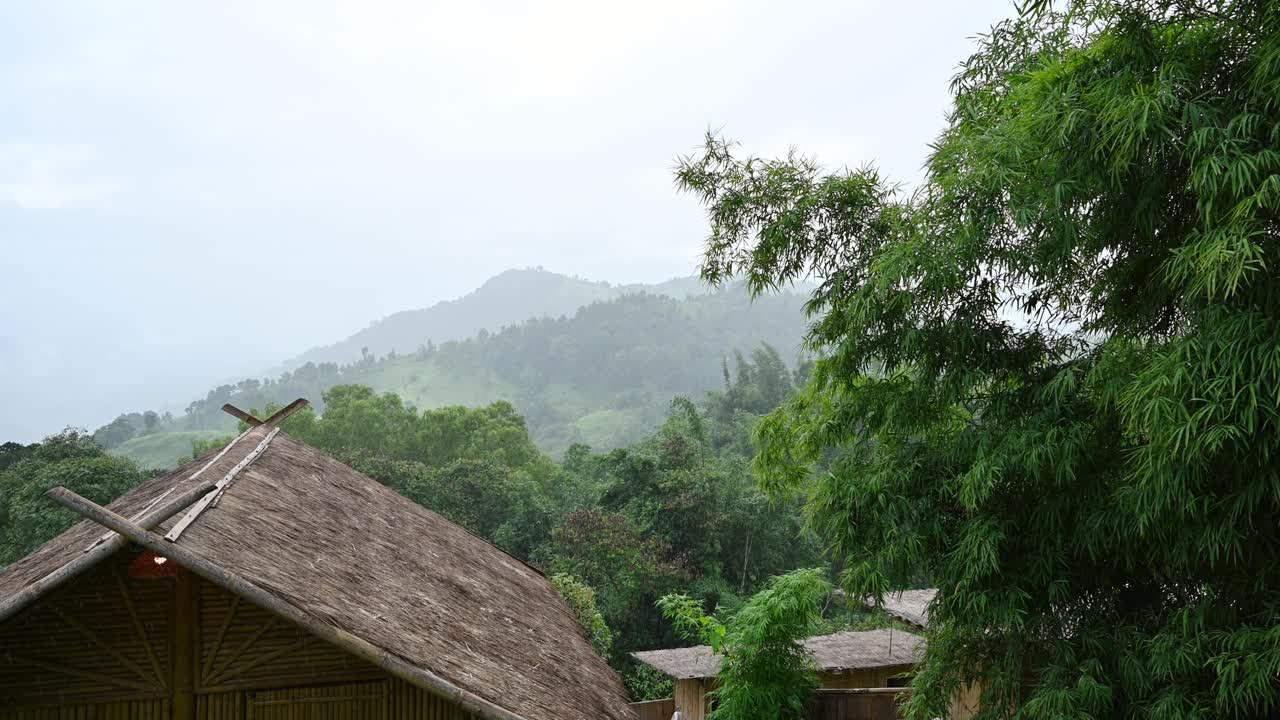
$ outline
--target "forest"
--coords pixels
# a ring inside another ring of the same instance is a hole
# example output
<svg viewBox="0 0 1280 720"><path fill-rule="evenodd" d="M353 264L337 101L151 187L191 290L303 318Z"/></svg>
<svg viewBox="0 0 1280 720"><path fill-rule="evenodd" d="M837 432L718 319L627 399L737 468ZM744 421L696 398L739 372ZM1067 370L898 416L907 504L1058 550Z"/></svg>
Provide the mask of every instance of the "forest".
<svg viewBox="0 0 1280 720"><path fill-rule="evenodd" d="M720 387L699 397L674 396L656 430L629 446L601 451L580 443L570 445L559 462L536 445L525 418L507 400L476 407L452 406L421 410L398 395L355 384L336 385L322 392L323 414L309 407L285 420L281 429L331 454L408 497L458 523L545 572L577 609L596 646L623 674L636 698L669 695L669 681L630 660L628 652L683 644L656 604L666 593L686 594L729 615L774 575L822 564L819 542L805 525L799 496L783 499L765 497L751 468L753 425L765 414L777 408L805 382L808 366L790 367L778 350L764 343L719 364ZM94 435L70 429L30 445L0 445L0 564L13 562L76 520L41 495L58 484L103 504L156 472L105 451ZM833 626L886 622L850 612L836 615ZM198 442L191 455L215 451L231 439L229 435ZM245 406L269 414L278 405Z"/></svg>
<svg viewBox="0 0 1280 720"><path fill-rule="evenodd" d="M479 330L466 339L437 342L423 334L379 354L365 347L363 355L348 363L308 361L273 378L250 378L212 388L204 397L189 402L182 413L136 412L122 414L92 433L99 444L146 467L170 467L178 457L188 455L191 444L217 437L234 427L234 420L219 410L224 403L253 408L306 396L323 412L325 391L339 384L357 384L396 394L421 409L454 405L480 406L504 399L518 408L536 445L556 458L576 442L603 450L630 445L660 425L672 396L697 396L720 385L723 359L763 341L795 358L803 331L802 294L783 292L753 301L740 285L681 298L638 292L592 302L567 315L533 317L492 332L481 327L495 291L491 284L438 310L448 310L447 322L417 322L413 326L424 332L454 332L461 321L453 316L464 306ZM553 281L563 294L574 296L581 283L547 273L535 273L500 282L501 295L519 307ZM399 322L395 315L369 331Z"/></svg>

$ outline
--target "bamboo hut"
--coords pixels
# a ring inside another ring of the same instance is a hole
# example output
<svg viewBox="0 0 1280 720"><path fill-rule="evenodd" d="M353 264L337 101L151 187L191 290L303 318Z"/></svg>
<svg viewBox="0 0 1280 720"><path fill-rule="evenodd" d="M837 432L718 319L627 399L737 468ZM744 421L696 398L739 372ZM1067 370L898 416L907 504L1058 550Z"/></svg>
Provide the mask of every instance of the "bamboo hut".
<svg viewBox="0 0 1280 720"><path fill-rule="evenodd" d="M924 640L915 634L890 630L850 631L808 638L804 643L817 668L820 687L826 689L884 688L902 686L904 674L909 672L924 653ZM703 720L708 712L706 693L712 689L720 667L721 658L707 646L637 652L632 654L634 658L671 677L673 681L674 710L680 712L683 720Z"/></svg>
<svg viewBox="0 0 1280 720"><path fill-rule="evenodd" d="M901 591L884 596L879 606L888 615L922 632L927 630L930 624L930 607L937 593L937 588L928 588ZM977 713L981 705L982 687L978 684L967 684L952 697L948 720L966 720ZM868 609L878 607L870 598L863 602ZM1030 683L1032 679L1028 678L1025 682Z"/></svg>
<svg viewBox="0 0 1280 720"><path fill-rule="evenodd" d="M582 637L575 618L543 575L474 535L256 418L257 424L221 450L146 483L102 508L59 488L50 496L88 518L0 572L0 720L462 720L546 720L572 718L619 720L632 717L621 681Z"/></svg>
<svg viewBox="0 0 1280 720"><path fill-rule="evenodd" d="M929 607L937 593L936 588L925 589L907 590L885 595L882 602L879 606L886 614L918 630L923 631L929 626ZM865 606L869 609L877 607L872 599L866 599Z"/></svg>

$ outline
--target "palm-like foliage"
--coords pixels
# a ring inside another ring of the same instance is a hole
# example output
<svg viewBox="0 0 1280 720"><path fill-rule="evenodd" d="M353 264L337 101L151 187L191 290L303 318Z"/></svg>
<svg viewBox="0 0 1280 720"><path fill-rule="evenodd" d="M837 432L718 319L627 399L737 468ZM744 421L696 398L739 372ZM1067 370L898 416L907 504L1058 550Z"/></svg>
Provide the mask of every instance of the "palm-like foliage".
<svg viewBox="0 0 1280 720"><path fill-rule="evenodd" d="M925 573L939 584L931 642L909 709L914 717L933 717L966 683L982 682L986 716L1264 717L1280 708L1280 115L1280 10L1274 2L1077 1L1059 9L1041 1L985 35L956 78L950 123L933 150L923 186L906 196L870 170L828 174L808 158L740 159L731 145L711 136L704 153L681 161L679 180L708 204L712 230L702 272L713 281L743 274L757 291L812 273L823 281L810 303L812 347L822 355L804 392L760 426L758 468L775 489L806 484L813 463L835 448L839 459L811 484L811 522L847 567L842 583L854 594L878 596Z"/></svg>
<svg viewBox="0 0 1280 720"><path fill-rule="evenodd" d="M705 614L700 601L678 594L663 596L658 604L680 633L690 639L707 643L722 659L718 675L719 687L711 693L715 706L710 716L712 720L801 720L808 716L810 694L818 685L813 658L803 644L821 621L821 602L830 595L831 587L823 569L802 569L772 578L761 591L750 598L737 613L724 622Z"/></svg>

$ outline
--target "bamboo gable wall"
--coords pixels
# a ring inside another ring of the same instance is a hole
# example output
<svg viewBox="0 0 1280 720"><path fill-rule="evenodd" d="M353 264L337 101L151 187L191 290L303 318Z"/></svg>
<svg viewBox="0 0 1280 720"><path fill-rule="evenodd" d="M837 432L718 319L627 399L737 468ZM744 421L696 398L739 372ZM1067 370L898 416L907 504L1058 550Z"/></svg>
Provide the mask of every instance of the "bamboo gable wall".
<svg viewBox="0 0 1280 720"><path fill-rule="evenodd" d="M389 720L464 720L470 716L452 703L386 675L382 670L314 637L238 597L195 577L141 580L128 577L129 552L121 554L0 625L0 720Z"/></svg>
<svg viewBox="0 0 1280 720"><path fill-rule="evenodd" d="M902 666L838 672L820 672L818 676L819 686L823 688L841 689L862 688L882 688L890 686L890 679L900 676L910 671L913 666L907 665Z"/></svg>

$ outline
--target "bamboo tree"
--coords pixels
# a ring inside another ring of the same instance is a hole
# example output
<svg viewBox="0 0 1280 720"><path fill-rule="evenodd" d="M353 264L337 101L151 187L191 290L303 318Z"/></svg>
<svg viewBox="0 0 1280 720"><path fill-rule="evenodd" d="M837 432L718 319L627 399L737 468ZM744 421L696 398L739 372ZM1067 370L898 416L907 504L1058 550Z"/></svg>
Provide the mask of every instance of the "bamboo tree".
<svg viewBox="0 0 1280 720"><path fill-rule="evenodd" d="M1280 708L1280 193L1280 10L1275 2L1076 1L1062 6L1037 1L984 36L955 79L948 126L935 143L922 186L907 194L870 169L830 173L798 154L777 161L740 156L733 145L712 135L703 152L680 162L678 180L708 205L711 231L701 272L712 282L743 275L756 293L810 274L822 282L810 301L810 348L820 356L802 393L759 426L757 466L770 489L809 488L810 522L846 567L841 583L855 596L879 597L924 575L938 583L928 650L907 710L913 718L934 717L969 682L984 686L984 717L1272 717ZM814 462L835 455L830 471L810 477Z"/></svg>

